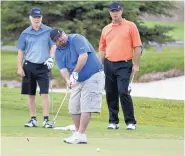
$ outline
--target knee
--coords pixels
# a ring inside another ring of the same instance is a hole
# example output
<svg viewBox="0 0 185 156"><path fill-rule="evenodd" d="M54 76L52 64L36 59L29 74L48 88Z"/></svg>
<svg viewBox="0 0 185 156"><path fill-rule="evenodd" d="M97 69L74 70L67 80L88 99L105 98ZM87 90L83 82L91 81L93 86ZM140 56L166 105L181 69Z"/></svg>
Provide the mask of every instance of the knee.
<svg viewBox="0 0 185 156"><path fill-rule="evenodd" d="M118 91L120 96L124 96L128 94L128 88L124 87L126 88L120 88Z"/></svg>

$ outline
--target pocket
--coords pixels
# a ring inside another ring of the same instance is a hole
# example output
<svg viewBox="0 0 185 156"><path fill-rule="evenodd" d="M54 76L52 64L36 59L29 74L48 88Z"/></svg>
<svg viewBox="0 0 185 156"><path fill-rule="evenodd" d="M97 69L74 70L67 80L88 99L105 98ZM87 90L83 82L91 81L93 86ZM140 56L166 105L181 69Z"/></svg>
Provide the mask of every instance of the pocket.
<svg viewBox="0 0 185 156"><path fill-rule="evenodd" d="M22 82L23 84L27 84L31 82L30 78L26 75L24 75L26 76L22 78Z"/></svg>
<svg viewBox="0 0 185 156"><path fill-rule="evenodd" d="M26 70L28 66L28 62L26 60L23 64L23 70L25 71Z"/></svg>
<svg viewBox="0 0 185 156"><path fill-rule="evenodd" d="M89 99L88 97L89 108L94 109L99 109L101 105L102 94L98 92L92 92L94 91L90 92L89 93Z"/></svg>

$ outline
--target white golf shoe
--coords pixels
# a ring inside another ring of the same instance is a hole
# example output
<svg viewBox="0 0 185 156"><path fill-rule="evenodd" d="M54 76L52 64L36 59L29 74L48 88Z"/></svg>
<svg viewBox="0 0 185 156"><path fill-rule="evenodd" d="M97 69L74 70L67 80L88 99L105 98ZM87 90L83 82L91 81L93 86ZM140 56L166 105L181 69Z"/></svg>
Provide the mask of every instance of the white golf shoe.
<svg viewBox="0 0 185 156"><path fill-rule="evenodd" d="M110 123L107 128L108 129L119 129L119 124L111 123Z"/></svg>
<svg viewBox="0 0 185 156"><path fill-rule="evenodd" d="M25 127L38 127L38 123L37 120L33 119L31 119L31 120L27 122L24 126Z"/></svg>
<svg viewBox="0 0 185 156"><path fill-rule="evenodd" d="M67 138L64 138L64 142L71 144L87 144L87 138L85 134L82 134L78 132L73 132L73 135Z"/></svg>
<svg viewBox="0 0 185 156"><path fill-rule="evenodd" d="M128 124L126 129L129 130L135 130L136 129L136 125L131 123L129 124Z"/></svg>
<svg viewBox="0 0 185 156"><path fill-rule="evenodd" d="M54 126L55 125L48 120L44 120L43 123L43 128L53 128Z"/></svg>

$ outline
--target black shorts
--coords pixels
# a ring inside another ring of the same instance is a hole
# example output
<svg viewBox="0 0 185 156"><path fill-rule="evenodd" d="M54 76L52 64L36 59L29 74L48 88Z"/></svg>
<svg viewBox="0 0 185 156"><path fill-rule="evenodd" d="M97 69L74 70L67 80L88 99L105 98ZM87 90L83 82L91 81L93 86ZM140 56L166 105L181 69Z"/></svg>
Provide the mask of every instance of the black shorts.
<svg viewBox="0 0 185 156"><path fill-rule="evenodd" d="M23 67L23 69L25 73L25 77L23 77L22 82L22 87L21 94L36 95L37 83L38 83L40 90L40 94L48 94L49 88L49 73L50 73L46 65L42 64L38 64L32 63L28 61L25 61Z"/></svg>

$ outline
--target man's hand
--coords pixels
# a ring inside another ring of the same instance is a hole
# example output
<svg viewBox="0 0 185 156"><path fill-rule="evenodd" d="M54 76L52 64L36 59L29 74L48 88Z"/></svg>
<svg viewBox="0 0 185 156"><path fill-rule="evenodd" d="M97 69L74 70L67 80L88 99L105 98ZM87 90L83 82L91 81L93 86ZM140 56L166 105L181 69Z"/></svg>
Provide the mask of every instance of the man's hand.
<svg viewBox="0 0 185 156"><path fill-rule="evenodd" d="M132 74L137 74L135 73L139 71L139 65L134 64L132 68Z"/></svg>
<svg viewBox="0 0 185 156"><path fill-rule="evenodd" d="M49 69L53 68L54 64L54 58L50 57L45 61L44 65L47 65L48 66L48 70Z"/></svg>
<svg viewBox="0 0 185 156"><path fill-rule="evenodd" d="M78 73L76 72L72 72L71 76L70 77L70 81L74 84L77 82L78 78Z"/></svg>
<svg viewBox="0 0 185 156"><path fill-rule="evenodd" d="M76 72L72 72L72 73L69 80L67 80L67 86L70 90L71 89L76 86L78 78L78 73Z"/></svg>
<svg viewBox="0 0 185 156"><path fill-rule="evenodd" d="M17 73L20 77L24 77L25 75L23 68L18 68Z"/></svg>

